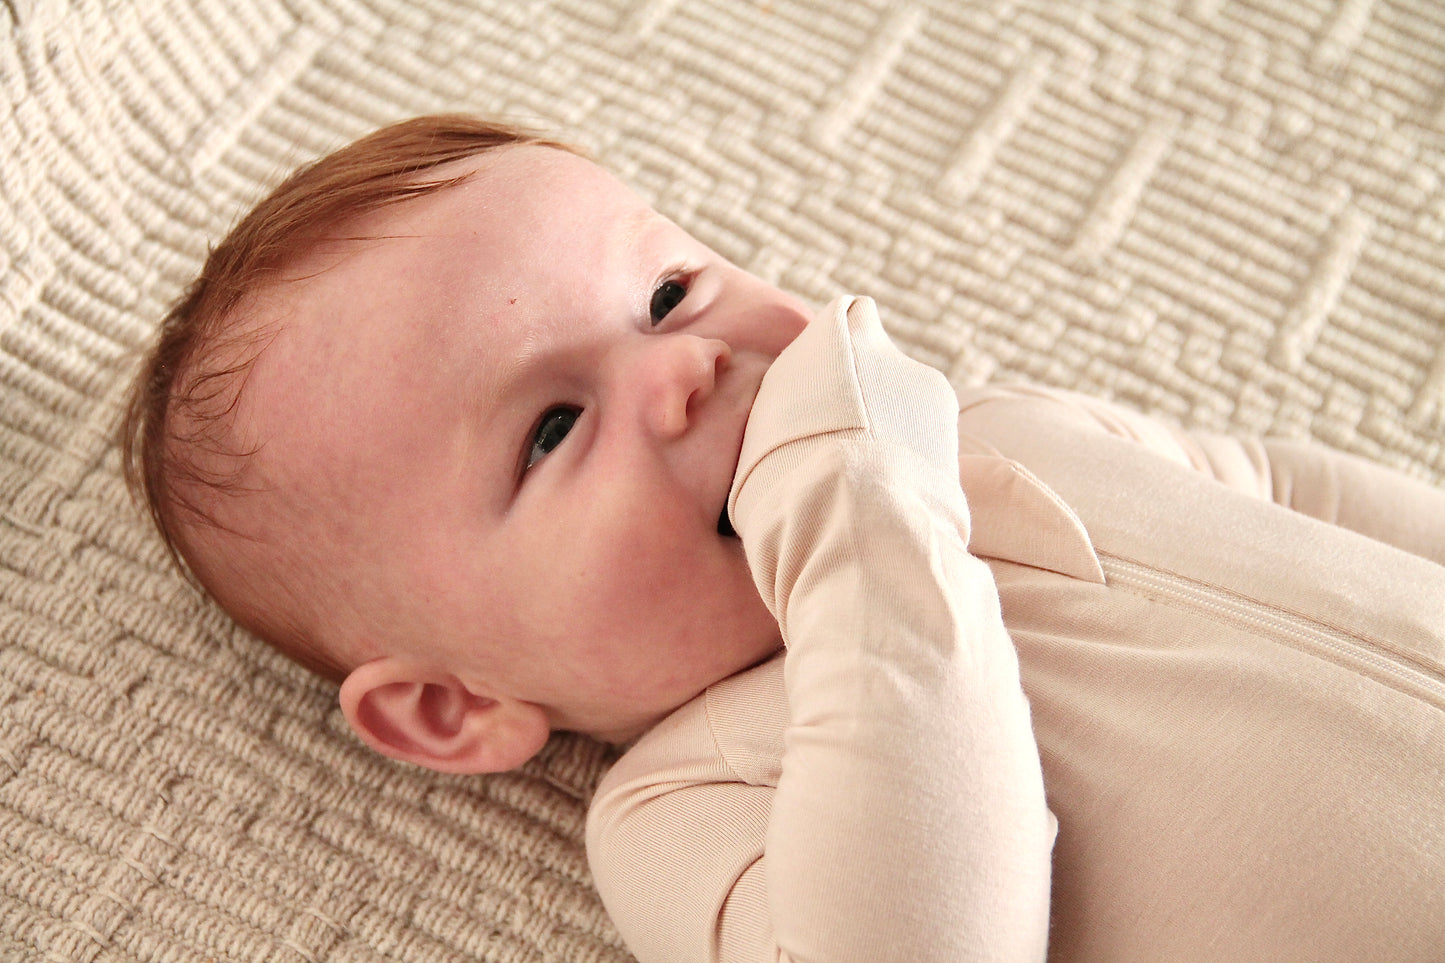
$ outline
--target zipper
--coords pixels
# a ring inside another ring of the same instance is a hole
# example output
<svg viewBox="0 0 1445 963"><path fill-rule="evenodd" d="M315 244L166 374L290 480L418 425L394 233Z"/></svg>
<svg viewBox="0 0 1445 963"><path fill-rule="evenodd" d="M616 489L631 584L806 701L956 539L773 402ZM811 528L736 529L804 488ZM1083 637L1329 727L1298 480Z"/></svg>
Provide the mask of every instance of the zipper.
<svg viewBox="0 0 1445 963"><path fill-rule="evenodd" d="M1411 657L1389 652L1362 638L1298 614L1275 608L1243 595L1104 552L1096 552L1109 585L1186 608L1203 608L1218 619L1262 633L1285 645L1365 673L1385 683L1408 689L1445 709L1445 679L1417 667Z"/></svg>

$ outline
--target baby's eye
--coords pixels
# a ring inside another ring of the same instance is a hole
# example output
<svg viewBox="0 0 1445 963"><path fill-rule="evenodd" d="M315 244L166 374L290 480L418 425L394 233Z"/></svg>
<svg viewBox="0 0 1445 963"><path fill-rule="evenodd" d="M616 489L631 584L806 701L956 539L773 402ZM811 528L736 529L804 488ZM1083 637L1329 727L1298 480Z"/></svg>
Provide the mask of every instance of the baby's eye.
<svg viewBox="0 0 1445 963"><path fill-rule="evenodd" d="M675 278L670 278L659 285L652 295L650 306L650 316L653 326L658 324L686 297L688 290L683 282Z"/></svg>
<svg viewBox="0 0 1445 963"><path fill-rule="evenodd" d="M526 468L530 468L555 449L565 438L571 430L581 413L579 408L562 406L549 409L543 416L534 433L526 462Z"/></svg>

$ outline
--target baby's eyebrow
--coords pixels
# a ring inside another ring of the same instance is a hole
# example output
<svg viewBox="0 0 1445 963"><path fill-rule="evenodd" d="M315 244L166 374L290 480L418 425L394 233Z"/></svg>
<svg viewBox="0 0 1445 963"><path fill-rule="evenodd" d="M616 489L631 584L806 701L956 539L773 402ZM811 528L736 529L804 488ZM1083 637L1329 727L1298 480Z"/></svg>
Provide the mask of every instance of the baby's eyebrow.
<svg viewBox="0 0 1445 963"><path fill-rule="evenodd" d="M525 388L537 377L537 351L523 347L523 349L499 359L490 376L479 378L471 403L475 423L481 425L488 434L493 434L502 427L501 423L512 423L507 413L515 411L520 403L518 398L526 394Z"/></svg>
<svg viewBox="0 0 1445 963"><path fill-rule="evenodd" d="M505 358L494 370L494 376L481 380L477 391L469 402L469 423L475 427L466 432L464 444L468 451L459 452L459 465L471 465L475 473L473 480L486 493L482 499L498 512L504 513L514 497L526 448L525 434L539 413L523 409L523 399L528 395L524 387L535 375L531 356Z"/></svg>
<svg viewBox="0 0 1445 963"><path fill-rule="evenodd" d="M629 253L636 253L645 230L660 220L661 216L651 207L643 205L623 218L618 228L619 241L628 249Z"/></svg>

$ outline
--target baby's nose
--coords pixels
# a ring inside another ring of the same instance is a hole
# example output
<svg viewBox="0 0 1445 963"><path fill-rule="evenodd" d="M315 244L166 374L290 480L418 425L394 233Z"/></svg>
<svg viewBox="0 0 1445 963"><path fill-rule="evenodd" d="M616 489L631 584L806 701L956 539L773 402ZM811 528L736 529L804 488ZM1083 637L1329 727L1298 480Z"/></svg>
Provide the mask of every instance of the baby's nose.
<svg viewBox="0 0 1445 963"><path fill-rule="evenodd" d="M731 349L723 341L678 333L655 337L640 362L637 374L642 413L654 432L664 438L677 437L686 431L696 416L697 409L716 389L718 377L731 359Z"/></svg>

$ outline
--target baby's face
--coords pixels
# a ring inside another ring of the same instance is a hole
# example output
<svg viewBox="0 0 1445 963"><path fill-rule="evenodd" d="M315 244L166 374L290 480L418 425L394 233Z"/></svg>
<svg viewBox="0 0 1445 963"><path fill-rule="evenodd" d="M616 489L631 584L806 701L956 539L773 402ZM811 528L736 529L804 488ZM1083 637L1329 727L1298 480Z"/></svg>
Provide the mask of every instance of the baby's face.
<svg viewBox="0 0 1445 963"><path fill-rule="evenodd" d="M261 355L246 386L244 417L262 444L256 468L271 491L306 503L273 538L307 539L305 555L327 570L328 593L305 631L354 662L399 654L545 708L551 725L620 740L634 735L713 682L762 660L779 647L778 627L757 597L739 541L720 524L751 405L764 372L809 318L803 303L730 264L661 216L601 168L566 152L528 145L464 163L478 172L462 185L370 215L345 234L379 239L337 242L275 293L280 332Z"/></svg>

